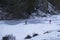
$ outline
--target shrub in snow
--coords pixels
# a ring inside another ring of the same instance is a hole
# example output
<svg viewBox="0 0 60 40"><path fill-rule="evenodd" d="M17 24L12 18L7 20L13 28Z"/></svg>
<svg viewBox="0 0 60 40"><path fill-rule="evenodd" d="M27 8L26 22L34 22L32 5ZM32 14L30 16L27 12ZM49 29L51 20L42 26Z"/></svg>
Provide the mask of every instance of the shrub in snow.
<svg viewBox="0 0 60 40"><path fill-rule="evenodd" d="M34 37L38 36L38 34L36 33L34 33L33 36Z"/></svg>
<svg viewBox="0 0 60 40"><path fill-rule="evenodd" d="M3 37L2 36L2 40L15 40L15 37L12 35L7 35Z"/></svg>
<svg viewBox="0 0 60 40"><path fill-rule="evenodd" d="M44 34L51 33L53 31L47 31L42 34Z"/></svg>
<svg viewBox="0 0 60 40"><path fill-rule="evenodd" d="M30 39L33 38L29 35L28 35L23 39Z"/></svg>
<svg viewBox="0 0 60 40"><path fill-rule="evenodd" d="M60 30L56 31L59 32L60 32Z"/></svg>

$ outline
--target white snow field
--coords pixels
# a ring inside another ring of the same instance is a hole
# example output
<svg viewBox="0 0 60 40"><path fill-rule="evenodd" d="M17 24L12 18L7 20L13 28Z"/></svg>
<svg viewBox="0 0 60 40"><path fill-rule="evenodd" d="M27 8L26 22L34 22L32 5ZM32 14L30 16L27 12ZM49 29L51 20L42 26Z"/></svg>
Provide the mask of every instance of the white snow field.
<svg viewBox="0 0 60 40"><path fill-rule="evenodd" d="M55 15L53 16L44 18L40 18L32 19L27 20L28 23L26 24L25 25L24 20L18 20L4 21L0 21L0 40L2 40L2 37L6 35L10 35L8 34L15 36L16 38L16 40L60 40L60 15ZM33 36L34 33L37 33L38 35L34 37L33 37L30 39L23 39L28 35ZM50 20L51 18L52 22L51 25L48 20Z"/></svg>

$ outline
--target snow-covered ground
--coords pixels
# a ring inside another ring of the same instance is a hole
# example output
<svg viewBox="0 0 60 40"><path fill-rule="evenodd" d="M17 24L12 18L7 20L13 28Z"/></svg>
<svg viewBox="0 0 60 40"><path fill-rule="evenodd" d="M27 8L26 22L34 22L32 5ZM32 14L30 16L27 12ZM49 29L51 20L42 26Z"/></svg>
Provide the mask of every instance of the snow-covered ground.
<svg viewBox="0 0 60 40"><path fill-rule="evenodd" d="M3 36L11 34L12 35L16 37L16 40L26 40L24 38L28 35L34 36L32 35L35 33L39 34L37 35L39 36L33 37L30 39L28 40L60 40L60 31L59 33L60 29L60 15L53 15L55 16L48 17L44 18L46 17L42 18L30 19L27 20L28 23L26 24L23 22L26 20L16 20L4 21L0 21L0 40L2 40L2 38ZM49 21L51 18L52 22L50 25Z"/></svg>

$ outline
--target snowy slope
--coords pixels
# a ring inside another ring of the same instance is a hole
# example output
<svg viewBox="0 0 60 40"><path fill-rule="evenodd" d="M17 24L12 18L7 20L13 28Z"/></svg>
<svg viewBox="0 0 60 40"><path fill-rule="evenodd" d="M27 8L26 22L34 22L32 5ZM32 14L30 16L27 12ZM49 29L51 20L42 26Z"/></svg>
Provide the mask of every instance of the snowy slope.
<svg viewBox="0 0 60 40"><path fill-rule="evenodd" d="M58 32L60 29L60 24L59 26L60 22L60 15L55 15L50 17L44 18L31 19L27 20L28 22L28 24L26 24L25 25L24 20L20 23L21 20L15 20L11 21L13 20L10 21L0 21L0 40L2 40L2 38L3 36L11 34L12 35L13 34L16 38L16 40L26 40L24 39L27 35L31 35L31 36L35 33L39 34L37 35L39 36L33 37L29 40L60 40L60 32ZM52 22L51 25L48 20L50 20L51 18ZM11 25L12 22L13 23L14 22L16 24ZM8 24L9 22L11 24L9 24ZM7 22L8 22L7 24L6 22Z"/></svg>
<svg viewBox="0 0 60 40"><path fill-rule="evenodd" d="M49 1L48 3L48 8L49 12L54 14L58 14L59 10L58 12L57 9L54 7L56 6L53 6Z"/></svg>

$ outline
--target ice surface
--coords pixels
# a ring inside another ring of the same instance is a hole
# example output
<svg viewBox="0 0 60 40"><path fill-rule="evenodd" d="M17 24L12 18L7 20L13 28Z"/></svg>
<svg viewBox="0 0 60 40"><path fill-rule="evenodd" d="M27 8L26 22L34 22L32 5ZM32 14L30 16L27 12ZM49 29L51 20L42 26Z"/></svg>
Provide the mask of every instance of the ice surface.
<svg viewBox="0 0 60 40"><path fill-rule="evenodd" d="M13 34L16 37L16 40L25 40L24 38L26 37L27 35L31 35L32 36L34 33L40 34L38 36L35 37L32 37L31 39L28 40L60 40L60 36L59 35L60 35L60 32L57 31L60 30L60 25L59 24L60 24L60 15L54 15L55 16L47 17L45 18L45 17L44 18L37 18L37 19L27 19L28 24L26 24L24 23L24 20L11 20L11 21L0 21L0 40L2 40L2 37L6 35ZM51 19L52 20L52 23L51 24L49 23L49 19ZM6 23L9 22L10 24ZM13 24L11 25L12 22ZM13 22L15 22L15 24ZM18 22L16 23L16 22Z"/></svg>

